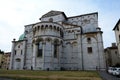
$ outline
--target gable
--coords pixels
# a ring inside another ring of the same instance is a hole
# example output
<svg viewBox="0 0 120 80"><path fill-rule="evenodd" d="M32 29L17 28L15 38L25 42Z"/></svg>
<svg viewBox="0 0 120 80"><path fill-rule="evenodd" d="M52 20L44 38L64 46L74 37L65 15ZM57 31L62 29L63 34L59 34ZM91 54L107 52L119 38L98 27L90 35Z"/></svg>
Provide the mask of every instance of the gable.
<svg viewBox="0 0 120 80"><path fill-rule="evenodd" d="M58 11L53 11L53 10L43 15L40 19L42 21L51 21L56 22L60 21L65 20L67 19L66 14L65 16L64 12Z"/></svg>
<svg viewBox="0 0 120 80"><path fill-rule="evenodd" d="M117 23L113 29L114 31L117 27L118 29L118 25L120 24L120 18Z"/></svg>

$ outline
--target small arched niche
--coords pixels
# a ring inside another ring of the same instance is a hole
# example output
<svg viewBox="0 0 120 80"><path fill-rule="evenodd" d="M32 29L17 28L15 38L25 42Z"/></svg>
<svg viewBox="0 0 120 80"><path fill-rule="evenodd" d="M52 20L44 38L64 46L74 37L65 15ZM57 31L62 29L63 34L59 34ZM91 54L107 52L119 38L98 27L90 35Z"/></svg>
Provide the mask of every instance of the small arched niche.
<svg viewBox="0 0 120 80"><path fill-rule="evenodd" d="M52 22L53 22L53 18L50 18L49 21Z"/></svg>

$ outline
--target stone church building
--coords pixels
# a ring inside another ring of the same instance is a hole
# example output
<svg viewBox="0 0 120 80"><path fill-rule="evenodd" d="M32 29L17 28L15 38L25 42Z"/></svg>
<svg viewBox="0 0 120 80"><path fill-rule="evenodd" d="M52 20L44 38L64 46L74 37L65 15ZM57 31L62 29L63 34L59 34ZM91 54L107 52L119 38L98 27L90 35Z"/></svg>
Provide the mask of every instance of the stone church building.
<svg viewBox="0 0 120 80"><path fill-rule="evenodd" d="M37 70L88 70L105 69L105 65L104 52L103 44L102 33L101 28L98 27L98 12L86 14L76 16L68 17L66 16L64 12L58 11L53 11L53 10L45 14L40 18L40 22L35 23L31 24L25 25L24 33L18 38L20 39L16 41L14 38L12 42L12 47L10 64L9 68L11 69L18 70L28 69Z"/></svg>

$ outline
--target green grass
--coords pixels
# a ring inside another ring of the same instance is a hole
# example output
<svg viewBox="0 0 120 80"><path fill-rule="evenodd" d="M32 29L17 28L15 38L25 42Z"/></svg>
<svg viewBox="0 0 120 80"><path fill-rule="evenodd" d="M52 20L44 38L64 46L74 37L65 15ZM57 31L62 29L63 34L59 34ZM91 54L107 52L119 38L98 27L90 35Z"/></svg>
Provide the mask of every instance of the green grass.
<svg viewBox="0 0 120 80"><path fill-rule="evenodd" d="M90 79L61 79L63 78L57 79L49 79L51 78L40 79L30 78L32 79L28 78L17 78L19 79L16 78L15 80L92 80Z"/></svg>
<svg viewBox="0 0 120 80"><path fill-rule="evenodd" d="M3 74L16 74L20 75L18 74L24 75L22 74L26 75L39 76L49 76L54 75L65 76L70 77L68 76L73 77L99 77L99 74L95 71L36 71L22 70L0 70L0 75Z"/></svg>
<svg viewBox="0 0 120 80"><path fill-rule="evenodd" d="M94 71L38 71L24 70L0 70L0 76L3 77L11 77L16 79L14 80L70 80L70 78L73 78L71 80L93 80L88 78L97 78L100 80L101 80L100 76L99 76L98 72Z"/></svg>

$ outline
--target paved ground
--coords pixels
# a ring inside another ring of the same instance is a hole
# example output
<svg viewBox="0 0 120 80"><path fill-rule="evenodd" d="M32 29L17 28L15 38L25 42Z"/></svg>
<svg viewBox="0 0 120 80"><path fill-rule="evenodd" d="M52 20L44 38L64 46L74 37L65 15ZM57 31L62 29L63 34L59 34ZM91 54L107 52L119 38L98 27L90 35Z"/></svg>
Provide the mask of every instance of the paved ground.
<svg viewBox="0 0 120 80"><path fill-rule="evenodd" d="M0 78L0 80L14 80L12 79L4 78Z"/></svg>
<svg viewBox="0 0 120 80"><path fill-rule="evenodd" d="M100 71L99 73L103 79L104 80L120 80L120 78L117 77L109 74L104 71Z"/></svg>

